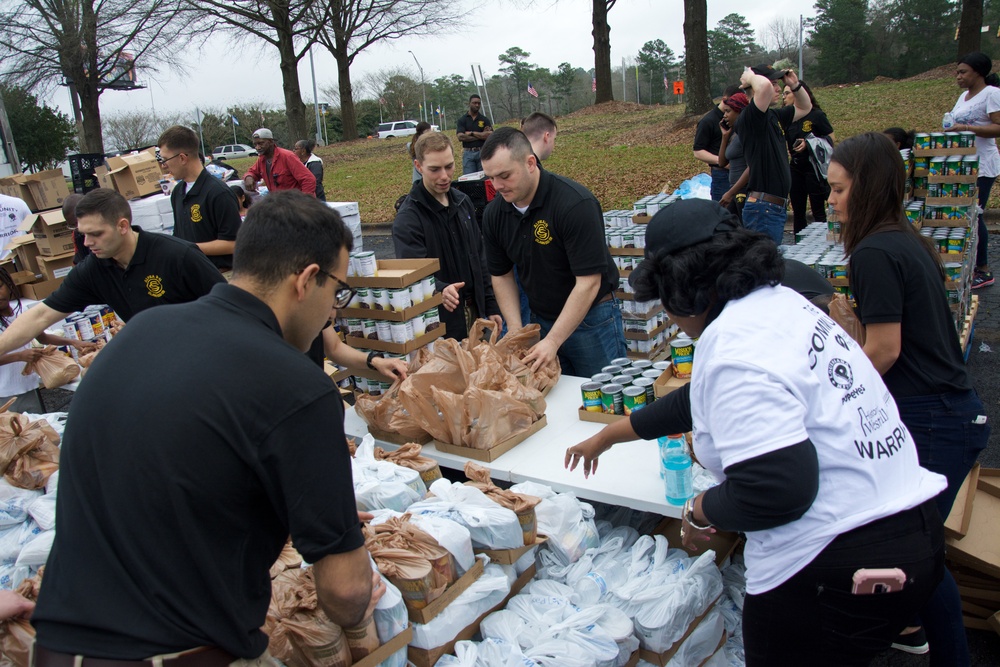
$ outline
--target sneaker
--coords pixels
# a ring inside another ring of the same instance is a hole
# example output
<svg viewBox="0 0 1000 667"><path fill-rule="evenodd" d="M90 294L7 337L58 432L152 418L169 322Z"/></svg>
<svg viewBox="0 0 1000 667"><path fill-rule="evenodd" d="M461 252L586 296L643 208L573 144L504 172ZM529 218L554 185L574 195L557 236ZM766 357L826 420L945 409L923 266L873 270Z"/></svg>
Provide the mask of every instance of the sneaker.
<svg viewBox="0 0 1000 667"><path fill-rule="evenodd" d="M980 271L976 270L972 280L971 289L977 289L989 286L994 284L994 278L991 271Z"/></svg>
<svg viewBox="0 0 1000 667"><path fill-rule="evenodd" d="M908 653L913 654L920 655L928 653L929 647L924 630L921 628L912 633L898 635L892 644L892 648Z"/></svg>

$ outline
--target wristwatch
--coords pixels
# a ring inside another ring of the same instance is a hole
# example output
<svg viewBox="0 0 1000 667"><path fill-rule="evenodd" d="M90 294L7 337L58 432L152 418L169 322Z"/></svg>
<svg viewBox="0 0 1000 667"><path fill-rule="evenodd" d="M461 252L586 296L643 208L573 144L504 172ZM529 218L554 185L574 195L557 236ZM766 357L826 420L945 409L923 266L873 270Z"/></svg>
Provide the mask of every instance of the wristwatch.
<svg viewBox="0 0 1000 667"><path fill-rule="evenodd" d="M367 357L366 364L368 368L372 370L376 370L372 363L374 358L385 358L384 353L379 351L370 351Z"/></svg>
<svg viewBox="0 0 1000 667"><path fill-rule="evenodd" d="M692 526L694 528L698 530L706 530L713 527L710 523L706 525L701 525L696 522L694 516L694 496L686 501L682 509L682 519Z"/></svg>

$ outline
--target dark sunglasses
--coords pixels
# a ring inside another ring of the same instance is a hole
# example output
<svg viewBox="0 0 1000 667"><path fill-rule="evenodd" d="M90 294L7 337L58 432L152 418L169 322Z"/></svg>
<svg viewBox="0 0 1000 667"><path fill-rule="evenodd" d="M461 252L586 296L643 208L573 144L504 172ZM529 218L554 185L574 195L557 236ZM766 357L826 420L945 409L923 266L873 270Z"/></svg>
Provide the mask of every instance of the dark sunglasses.
<svg viewBox="0 0 1000 667"><path fill-rule="evenodd" d="M318 273L323 275L332 280L336 281L339 287L335 290L335 300L334 307L339 309L347 306L357 293L357 290L335 276L321 269L317 269Z"/></svg>

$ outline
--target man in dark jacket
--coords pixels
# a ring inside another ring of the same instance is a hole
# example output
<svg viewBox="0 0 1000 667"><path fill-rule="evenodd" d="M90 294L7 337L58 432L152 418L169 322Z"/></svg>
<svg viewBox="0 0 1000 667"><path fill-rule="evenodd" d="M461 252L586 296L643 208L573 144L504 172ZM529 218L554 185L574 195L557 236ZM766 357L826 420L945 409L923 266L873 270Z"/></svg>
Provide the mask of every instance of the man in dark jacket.
<svg viewBox="0 0 1000 667"><path fill-rule="evenodd" d="M438 132L426 132L417 142L414 148L416 157L414 163L423 178L415 183L398 211L393 224L393 236L397 258L439 258L441 268L435 275L438 291L442 292L444 309L440 314L447 336L459 340L467 338L470 324L478 317L492 319L498 327L502 325L500 310L493 292L490 275L486 268L485 252L480 229L471 200L463 193L451 186L455 163L450 137Z"/></svg>

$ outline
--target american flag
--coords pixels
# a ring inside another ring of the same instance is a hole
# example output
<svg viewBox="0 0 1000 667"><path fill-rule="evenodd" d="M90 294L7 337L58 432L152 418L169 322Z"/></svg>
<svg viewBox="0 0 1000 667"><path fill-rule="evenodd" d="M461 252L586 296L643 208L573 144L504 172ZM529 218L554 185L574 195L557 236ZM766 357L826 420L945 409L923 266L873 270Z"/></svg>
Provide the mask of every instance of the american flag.
<svg viewBox="0 0 1000 667"><path fill-rule="evenodd" d="M536 98L540 97L537 91L530 82L528 82L527 89L528 94Z"/></svg>
<svg viewBox="0 0 1000 667"><path fill-rule="evenodd" d="M592 92L596 92L597 87L596 84L596 76L593 76L592 79Z"/></svg>
<svg viewBox="0 0 1000 667"><path fill-rule="evenodd" d="M668 81L668 77L664 74L663 82L665 89L669 91L670 89L670 85Z"/></svg>

